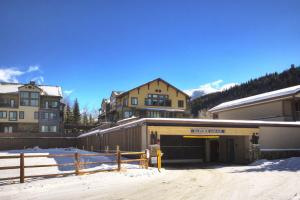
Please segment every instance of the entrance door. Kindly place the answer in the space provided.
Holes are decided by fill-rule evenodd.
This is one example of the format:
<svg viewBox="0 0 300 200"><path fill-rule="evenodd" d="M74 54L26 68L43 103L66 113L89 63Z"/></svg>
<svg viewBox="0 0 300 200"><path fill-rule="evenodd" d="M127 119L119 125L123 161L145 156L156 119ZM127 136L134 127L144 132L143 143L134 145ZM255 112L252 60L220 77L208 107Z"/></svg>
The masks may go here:
<svg viewBox="0 0 300 200"><path fill-rule="evenodd" d="M217 140L213 140L209 141L210 143L210 161L213 162L218 162L219 160L219 141Z"/></svg>
<svg viewBox="0 0 300 200"><path fill-rule="evenodd" d="M227 139L226 146L227 146L226 150L227 148L227 162L230 162L231 163L235 161L235 152L234 143L234 139Z"/></svg>

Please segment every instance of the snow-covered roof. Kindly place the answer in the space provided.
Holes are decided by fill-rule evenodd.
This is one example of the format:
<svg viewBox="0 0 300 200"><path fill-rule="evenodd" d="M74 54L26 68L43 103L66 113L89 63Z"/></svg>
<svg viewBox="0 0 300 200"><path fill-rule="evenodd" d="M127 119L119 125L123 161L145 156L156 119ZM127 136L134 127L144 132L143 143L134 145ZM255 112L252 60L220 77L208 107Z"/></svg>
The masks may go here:
<svg viewBox="0 0 300 200"><path fill-rule="evenodd" d="M176 123L178 125L182 124L183 125L189 124L190 125L203 125L208 126L206 125L215 126L235 126L240 127L238 126L248 127L246 126L253 127L265 126L294 127L300 127L300 122L294 122L272 121L250 120L231 120L209 119L202 119L180 118L142 118L137 120L133 121L113 127L105 129L103 129L93 130L85 133L78 136L78 138L80 138L96 134L102 134L116 130L117 130L128 127L133 127L135 126L149 123L154 124L154 123L158 124L160 123L165 125L166 124L172 124L172 125Z"/></svg>
<svg viewBox="0 0 300 200"><path fill-rule="evenodd" d="M42 91L41 95L49 96L53 96L62 97L62 92L61 87L57 86L38 85L37 85L35 86L39 87ZM0 93L2 94L13 93L17 93L20 87L24 86L24 84L12 83L0 83Z"/></svg>
<svg viewBox="0 0 300 200"><path fill-rule="evenodd" d="M258 103L262 103L266 101L273 100L294 95L300 92L300 85L295 86L291 87L290 87L265 93L235 100L222 103L216 106L209 110L209 111L213 113L218 111L222 111L236 108L253 104Z"/></svg>

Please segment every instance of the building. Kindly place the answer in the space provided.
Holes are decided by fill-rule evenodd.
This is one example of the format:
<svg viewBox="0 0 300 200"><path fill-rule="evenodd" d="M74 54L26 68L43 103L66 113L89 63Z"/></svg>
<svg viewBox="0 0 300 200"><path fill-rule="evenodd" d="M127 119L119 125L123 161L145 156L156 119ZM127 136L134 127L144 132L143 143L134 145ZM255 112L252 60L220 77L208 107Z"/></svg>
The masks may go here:
<svg viewBox="0 0 300 200"><path fill-rule="evenodd" d="M103 100L101 106L101 113L99 119L113 122L124 119L129 118L133 116L140 118L148 117L149 118L177 118L188 117L190 116L189 105L189 101L190 97L185 93L167 82L160 78L156 79L124 92L118 91L114 91L111 93L110 100Z"/></svg>
<svg viewBox="0 0 300 200"><path fill-rule="evenodd" d="M209 110L209 111L215 119L236 119L253 120L276 121L300 121L300 85L290 87L249 97L235 100L223 103Z"/></svg>
<svg viewBox="0 0 300 200"><path fill-rule="evenodd" d="M11 83L0 83L0 132L12 133L13 132L52 132L61 132L63 128L63 103L61 103L62 95L61 87L57 86L38 85L33 82L27 84Z"/></svg>
<svg viewBox="0 0 300 200"><path fill-rule="evenodd" d="M79 136L78 141L78 147L103 151L108 148L114 150L118 144L121 151L144 151L145 149L160 148L163 153L163 162L186 162L190 163L195 162L214 162L237 163L248 163L258 158L259 154L261 158L273 158L293 156L300 156L300 122L256 121L258 120L227 120L205 119L190 119L168 118L143 118L106 129L99 129L88 132Z"/></svg>

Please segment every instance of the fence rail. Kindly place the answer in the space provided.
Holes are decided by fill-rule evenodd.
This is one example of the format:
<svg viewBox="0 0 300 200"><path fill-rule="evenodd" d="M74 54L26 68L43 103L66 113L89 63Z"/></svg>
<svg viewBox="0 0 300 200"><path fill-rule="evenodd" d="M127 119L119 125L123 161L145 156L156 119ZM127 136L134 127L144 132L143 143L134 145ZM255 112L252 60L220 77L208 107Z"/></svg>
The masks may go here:
<svg viewBox="0 0 300 200"><path fill-rule="evenodd" d="M121 163L126 163L139 162L140 166L147 169L149 161L147 157L146 151L144 152L122 152L118 150L114 153L109 153L81 154L77 153L71 154L63 154L41 155L25 155L24 153L20 153L20 155L14 156L0 156L0 159L14 159L18 158L21 163L17 166L10 166L0 167L0 170L20 169L19 176L12 177L0 178L0 181L19 179L20 183L24 183L26 178L49 177L61 176L74 175L89 174L104 171L121 171ZM28 175L27 177L25 174L25 168L31 168L54 167L60 167L63 166L74 166L74 172L69 172L53 174ZM67 163L61 164L52 164L30 165L25 165L25 158L39 158L42 157L50 158L61 157L74 157L74 162ZM107 163L113 164L117 164L117 168L113 169L99 169L95 170L83 171L82 167L86 165L95 164L109 164ZM84 162L80 161L80 157L90 157L93 156L115 156L116 159L113 161L96 161ZM136 159L122 159L122 157L127 155L135 155L140 157Z"/></svg>

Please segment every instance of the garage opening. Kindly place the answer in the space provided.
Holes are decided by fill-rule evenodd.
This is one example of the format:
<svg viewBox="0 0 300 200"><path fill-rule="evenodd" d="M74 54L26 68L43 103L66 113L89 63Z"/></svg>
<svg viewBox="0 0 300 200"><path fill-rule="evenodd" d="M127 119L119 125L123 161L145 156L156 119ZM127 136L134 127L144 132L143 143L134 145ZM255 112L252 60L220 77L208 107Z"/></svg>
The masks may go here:
<svg viewBox="0 0 300 200"><path fill-rule="evenodd" d="M161 135L160 138L160 146L163 153L162 162L165 163L199 163L204 162L205 158L205 139L193 138L187 138L182 136L168 135Z"/></svg>

